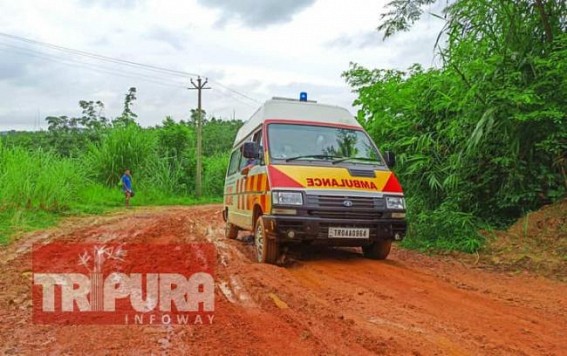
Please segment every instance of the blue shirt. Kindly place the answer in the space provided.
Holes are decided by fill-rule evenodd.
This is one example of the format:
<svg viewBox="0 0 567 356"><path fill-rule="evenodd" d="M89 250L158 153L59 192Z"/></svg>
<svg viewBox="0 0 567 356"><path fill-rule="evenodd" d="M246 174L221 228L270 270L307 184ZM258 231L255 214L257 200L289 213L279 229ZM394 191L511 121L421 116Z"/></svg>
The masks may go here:
<svg viewBox="0 0 567 356"><path fill-rule="evenodd" d="M122 183L123 187L123 191L131 191L132 189L132 184L131 177L128 175L124 174L121 178Z"/></svg>

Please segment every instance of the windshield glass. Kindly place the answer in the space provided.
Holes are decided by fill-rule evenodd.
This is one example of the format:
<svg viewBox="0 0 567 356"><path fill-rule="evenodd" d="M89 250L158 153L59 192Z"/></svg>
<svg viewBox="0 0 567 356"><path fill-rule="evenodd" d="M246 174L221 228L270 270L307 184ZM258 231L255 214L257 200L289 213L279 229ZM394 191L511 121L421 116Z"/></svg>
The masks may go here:
<svg viewBox="0 0 567 356"><path fill-rule="evenodd" d="M382 164L379 154L367 135L363 131L359 130L331 127L288 124L270 124L268 128L269 151L271 159L285 159L286 161L299 160L333 160L341 162L351 162L373 164Z"/></svg>

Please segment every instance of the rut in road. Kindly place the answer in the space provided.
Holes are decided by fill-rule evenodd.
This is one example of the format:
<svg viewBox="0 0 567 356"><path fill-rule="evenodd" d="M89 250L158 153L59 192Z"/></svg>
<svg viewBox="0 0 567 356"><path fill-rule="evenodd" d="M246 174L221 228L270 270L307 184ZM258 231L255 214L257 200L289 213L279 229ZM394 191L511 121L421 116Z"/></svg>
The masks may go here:
<svg viewBox="0 0 567 356"><path fill-rule="evenodd" d="M387 261L365 260L356 249L331 249L292 253L291 263L284 267L254 263L253 247L245 237L242 242L224 239L220 205L193 207L173 207L138 209L108 216L70 219L55 229L28 234L0 251L2 277L0 281L0 350L1 354L44 353L105 353L129 354L150 353L178 354L348 354L560 354L567 349L567 325L567 285L530 275L512 276L463 265L458 261L429 257L413 252L394 249ZM174 243L211 242L217 248L216 291L216 307L214 324L209 326L71 326L33 325L31 321L31 244L54 242Z"/></svg>

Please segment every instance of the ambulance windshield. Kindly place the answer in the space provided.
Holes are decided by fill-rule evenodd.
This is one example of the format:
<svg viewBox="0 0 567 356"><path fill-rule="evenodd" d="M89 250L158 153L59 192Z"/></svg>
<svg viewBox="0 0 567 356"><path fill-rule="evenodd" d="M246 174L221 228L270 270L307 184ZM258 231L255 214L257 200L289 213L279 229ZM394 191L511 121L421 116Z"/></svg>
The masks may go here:
<svg viewBox="0 0 567 356"><path fill-rule="evenodd" d="M345 162L352 162L364 164L383 164L381 159L375 147L366 134L361 130L323 126L317 126L290 124L274 124L268 126L269 151L271 159L281 159L288 162L298 160L329 160L336 163Z"/></svg>

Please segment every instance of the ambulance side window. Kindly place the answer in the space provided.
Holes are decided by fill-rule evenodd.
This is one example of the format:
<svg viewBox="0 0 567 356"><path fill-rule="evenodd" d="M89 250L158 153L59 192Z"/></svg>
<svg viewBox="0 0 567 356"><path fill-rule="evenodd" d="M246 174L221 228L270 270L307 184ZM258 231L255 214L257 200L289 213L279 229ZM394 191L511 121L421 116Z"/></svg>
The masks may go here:
<svg viewBox="0 0 567 356"><path fill-rule="evenodd" d="M237 150L234 150L231 156L229 168L227 176L228 175L229 176L235 173L239 170L239 165L241 158L241 154L240 149L235 149Z"/></svg>
<svg viewBox="0 0 567 356"><path fill-rule="evenodd" d="M248 159L244 157L241 154L240 157L241 155L239 170L241 170L248 165ZM242 147L242 146L239 149L239 151Z"/></svg>

